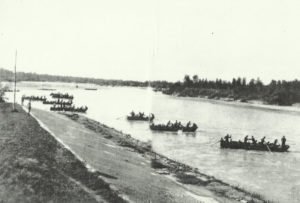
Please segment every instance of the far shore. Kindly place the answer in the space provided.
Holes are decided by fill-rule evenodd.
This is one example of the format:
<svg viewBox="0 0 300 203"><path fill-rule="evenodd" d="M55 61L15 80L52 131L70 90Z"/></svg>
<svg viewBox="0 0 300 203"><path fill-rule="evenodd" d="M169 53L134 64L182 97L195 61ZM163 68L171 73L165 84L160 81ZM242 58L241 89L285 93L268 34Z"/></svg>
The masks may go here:
<svg viewBox="0 0 300 203"><path fill-rule="evenodd" d="M246 102L243 102L239 100L233 100L229 98L219 98L219 99L203 97L203 96L196 97L192 97L184 96L186 97L174 95L169 95L167 96L174 97L180 99L186 100L201 101L209 102L214 103L220 104L237 106L250 108L266 110L271 110L276 111L300 113L300 103L297 103L291 106L284 106L274 105L263 103L263 101L257 100L250 100Z"/></svg>
<svg viewBox="0 0 300 203"><path fill-rule="evenodd" d="M300 103L296 103L291 106L282 106L273 104L269 104L265 103L261 100L247 100L249 101L234 100L231 98L223 97L217 98L219 99L213 98L209 98L204 96L192 97L187 96L169 95L165 94L160 91L156 91L164 95L174 97L180 99L192 100L197 101L202 101L216 103L221 104L238 106L265 110L270 110L283 112L300 113ZM75 89L75 85L82 86L81 88L92 87L108 87L137 88L145 89L149 87L131 86L122 86L104 85L100 85L92 83L81 83L69 82L65 82L55 81L57 82L49 81L43 81L47 83L62 84L64 83L69 84L73 84ZM28 84L33 83L44 83L40 81L21 81L20 83ZM58 89L48 88L54 91L59 91ZM151 89L154 91L154 88ZM11 82L6 82L9 83Z"/></svg>

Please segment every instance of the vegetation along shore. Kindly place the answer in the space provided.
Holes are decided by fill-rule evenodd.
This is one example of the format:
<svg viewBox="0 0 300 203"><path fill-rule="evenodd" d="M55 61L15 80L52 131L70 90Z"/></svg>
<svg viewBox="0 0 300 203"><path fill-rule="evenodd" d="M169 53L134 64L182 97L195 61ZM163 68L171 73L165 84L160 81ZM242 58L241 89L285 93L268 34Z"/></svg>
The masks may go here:
<svg viewBox="0 0 300 203"><path fill-rule="evenodd" d="M269 84L265 84L258 78L247 81L246 78L233 78L232 81L227 81L220 79L212 80L202 79L195 75L191 77L188 75L185 76L183 81L174 82L162 81L146 81L142 82L138 81L114 80L91 78L63 76L59 76L44 74L17 72L17 81L34 81L63 82L86 83L91 83L99 85L122 86L149 87L148 86L153 87L155 91L160 91L165 94L186 97L205 97L211 99L220 99L225 98L230 101L237 100L244 102L251 100L258 100L266 104L289 106L300 102L300 81L296 80L292 81L278 80L272 80ZM0 80L5 81L12 81L13 77L13 72L2 68L0 68Z"/></svg>

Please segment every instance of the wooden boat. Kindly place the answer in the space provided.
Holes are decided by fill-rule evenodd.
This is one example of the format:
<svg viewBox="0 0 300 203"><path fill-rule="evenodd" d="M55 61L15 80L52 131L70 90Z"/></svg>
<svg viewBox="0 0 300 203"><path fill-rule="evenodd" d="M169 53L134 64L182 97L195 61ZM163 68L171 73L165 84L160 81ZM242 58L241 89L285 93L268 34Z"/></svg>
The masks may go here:
<svg viewBox="0 0 300 203"><path fill-rule="evenodd" d="M46 100L42 102L44 103L43 104L58 105L64 105L64 106L68 105L72 105L73 101L72 103L72 99L71 101L60 101L56 100L52 101Z"/></svg>
<svg viewBox="0 0 300 203"><path fill-rule="evenodd" d="M62 99L73 99L74 98L73 95L69 95L68 93L64 94L58 93L52 93L49 95L53 97L51 98Z"/></svg>
<svg viewBox="0 0 300 203"><path fill-rule="evenodd" d="M57 106L52 106L51 108L50 106L50 111L58 111L73 112L86 113L86 112L88 109L88 107L81 107L77 108L69 106L61 107L62 106L56 107Z"/></svg>
<svg viewBox="0 0 300 203"><path fill-rule="evenodd" d="M5 89L4 92L14 92L14 90L9 89ZM16 90L16 92L20 92L20 90Z"/></svg>
<svg viewBox="0 0 300 203"><path fill-rule="evenodd" d="M98 89L96 88L85 88L85 90L93 90L94 91Z"/></svg>
<svg viewBox="0 0 300 203"><path fill-rule="evenodd" d="M150 126L151 131L152 130L159 131L166 131L175 132L179 131L188 132L194 132L196 131L198 127L195 123L191 126L187 127L188 126L170 126L162 124L158 124L156 125L152 123Z"/></svg>
<svg viewBox="0 0 300 203"><path fill-rule="evenodd" d="M153 121L155 117L154 114L152 114L149 116L144 116L144 115L142 116L138 114L137 115L133 115L127 116L127 120L134 121Z"/></svg>
<svg viewBox="0 0 300 203"><path fill-rule="evenodd" d="M221 148L238 149L251 150L262 151L281 152L287 152L289 148L289 145L285 145L283 146L279 145L275 145L271 143L263 144L259 143L255 144L251 143L246 143L239 141L233 141L227 142L223 139L222 138L220 142L220 146Z"/></svg>
<svg viewBox="0 0 300 203"><path fill-rule="evenodd" d="M45 101L46 99L46 97L42 96L44 97L34 96L22 96L23 101L24 100L39 101Z"/></svg>
<svg viewBox="0 0 300 203"><path fill-rule="evenodd" d="M57 89L45 88L41 88L38 90L49 91L55 91Z"/></svg>

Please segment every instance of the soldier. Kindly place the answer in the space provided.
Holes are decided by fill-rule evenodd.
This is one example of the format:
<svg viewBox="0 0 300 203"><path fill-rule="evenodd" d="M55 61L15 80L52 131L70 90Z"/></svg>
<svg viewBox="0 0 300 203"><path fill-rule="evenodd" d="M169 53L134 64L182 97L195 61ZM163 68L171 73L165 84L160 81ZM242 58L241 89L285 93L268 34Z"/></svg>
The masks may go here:
<svg viewBox="0 0 300 203"><path fill-rule="evenodd" d="M266 139L265 135L261 140L261 142L259 143L264 144L265 142L265 137Z"/></svg>
<svg viewBox="0 0 300 203"><path fill-rule="evenodd" d="M228 133L224 138L227 144L229 142L229 138L231 138L231 137Z"/></svg>
<svg viewBox="0 0 300 203"><path fill-rule="evenodd" d="M28 105L28 114L30 114L31 110L31 100L30 98Z"/></svg>
<svg viewBox="0 0 300 203"><path fill-rule="evenodd" d="M286 140L285 136L283 136L281 140L282 144L280 145L285 146Z"/></svg>
<svg viewBox="0 0 300 203"><path fill-rule="evenodd" d="M246 135L244 139L244 143L247 144L248 140L248 135Z"/></svg>

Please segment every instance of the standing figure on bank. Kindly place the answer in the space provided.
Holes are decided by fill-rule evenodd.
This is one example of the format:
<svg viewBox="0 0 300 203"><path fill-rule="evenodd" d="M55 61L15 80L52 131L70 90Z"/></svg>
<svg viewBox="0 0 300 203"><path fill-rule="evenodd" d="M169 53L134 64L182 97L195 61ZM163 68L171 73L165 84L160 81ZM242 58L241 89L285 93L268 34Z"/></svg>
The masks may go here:
<svg viewBox="0 0 300 203"><path fill-rule="evenodd" d="M24 94L21 99L21 105L23 106L25 98Z"/></svg>
<svg viewBox="0 0 300 203"><path fill-rule="evenodd" d="M28 103L28 114L30 114L31 110L31 98Z"/></svg>

